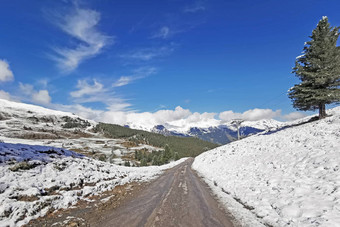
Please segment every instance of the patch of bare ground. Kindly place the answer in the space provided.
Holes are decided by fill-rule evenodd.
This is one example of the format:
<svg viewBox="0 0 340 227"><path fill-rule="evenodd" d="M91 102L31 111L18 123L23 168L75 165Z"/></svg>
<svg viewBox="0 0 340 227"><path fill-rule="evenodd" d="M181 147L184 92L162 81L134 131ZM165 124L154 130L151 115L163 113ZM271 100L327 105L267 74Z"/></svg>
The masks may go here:
<svg viewBox="0 0 340 227"><path fill-rule="evenodd" d="M103 216L103 214L111 211L122 204L124 201L132 199L138 195L140 191L144 189L150 183L146 182L142 183L134 182L129 184L121 185L117 185L113 190L105 192L100 195L87 197L87 200L82 200L78 202L75 206L67 209L63 209L51 211L46 215L37 219L31 221L24 227L43 227L52 226L57 227L62 226L71 227L88 226L92 226L91 223L95 223L101 220Z"/></svg>

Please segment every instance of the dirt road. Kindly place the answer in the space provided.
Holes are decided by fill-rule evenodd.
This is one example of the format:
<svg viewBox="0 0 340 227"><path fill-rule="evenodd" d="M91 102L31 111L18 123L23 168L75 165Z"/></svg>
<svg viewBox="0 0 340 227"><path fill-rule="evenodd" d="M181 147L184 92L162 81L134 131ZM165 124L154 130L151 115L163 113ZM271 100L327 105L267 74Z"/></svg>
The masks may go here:
<svg viewBox="0 0 340 227"><path fill-rule="evenodd" d="M113 191L109 191L98 197L96 196L89 198L92 202L80 201L76 207L51 213L43 217L33 220L24 227L43 227L52 226L57 227L61 226L73 227L75 226L94 227L166 227L171 226L182 227L221 227L219 226L229 227L233 226L224 210L219 208L219 205L210 193L210 188L190 169L194 158L190 158L181 164L171 169L166 171L154 181L145 183L132 183L115 187Z"/></svg>
<svg viewBox="0 0 340 227"><path fill-rule="evenodd" d="M210 226L215 227L224 226L226 227L233 226L225 213L219 206L215 199L211 196L207 185L203 183L191 169L190 167L194 159L190 159L166 172L152 183L135 198L125 201L121 205L115 209L102 216L101 220L90 220L90 226L110 227L113 226L163 226L193 226L197 227L202 226Z"/></svg>

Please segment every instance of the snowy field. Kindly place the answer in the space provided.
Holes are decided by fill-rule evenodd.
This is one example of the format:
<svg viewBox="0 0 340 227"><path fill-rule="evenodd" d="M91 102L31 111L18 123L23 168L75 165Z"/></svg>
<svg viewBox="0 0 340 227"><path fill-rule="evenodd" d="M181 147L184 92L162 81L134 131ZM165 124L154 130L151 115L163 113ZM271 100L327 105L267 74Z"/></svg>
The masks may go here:
<svg viewBox="0 0 340 227"><path fill-rule="evenodd" d="M252 136L215 149L202 154L196 158L193 167L201 175L232 214L245 226L323 226L331 227L340 226L340 106L328 111L332 116L322 120L284 129L278 132Z"/></svg>
<svg viewBox="0 0 340 227"><path fill-rule="evenodd" d="M47 213L50 209L55 209L66 208L76 204L81 199L87 200L89 195L96 195L105 191L113 189L117 185L122 185L134 181L148 181L158 176L164 170L173 167L186 159L182 159L163 166L137 167L123 167L95 160L65 149L45 146L18 144L0 143L0 226L20 226L28 223L31 219L40 217Z"/></svg>

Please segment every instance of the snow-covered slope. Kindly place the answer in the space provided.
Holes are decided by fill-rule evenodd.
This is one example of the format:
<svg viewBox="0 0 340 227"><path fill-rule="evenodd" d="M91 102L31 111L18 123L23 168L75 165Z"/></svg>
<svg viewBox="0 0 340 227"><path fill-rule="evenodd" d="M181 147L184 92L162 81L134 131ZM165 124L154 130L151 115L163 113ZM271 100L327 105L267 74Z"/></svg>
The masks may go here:
<svg viewBox="0 0 340 227"><path fill-rule="evenodd" d="M202 154L196 158L193 167L204 178L228 209L246 226L258 226L262 223L271 226L340 226L340 106L328 111L332 116L322 120L283 129L273 133L266 133L249 137L212 150Z"/></svg>
<svg viewBox="0 0 340 227"><path fill-rule="evenodd" d="M68 112L57 111L34 105L14 102L0 99L0 135L2 136L14 138L37 139L50 139L79 137L79 134L89 133L88 130L97 124L94 121L88 120Z"/></svg>
<svg viewBox="0 0 340 227"><path fill-rule="evenodd" d="M37 106L7 101L0 99L0 226L20 226L26 224L29 220L42 216L50 211L75 205L79 200L88 200L89 196L98 194L112 189L117 185L121 185L134 181L145 181L154 178L164 170L177 164L183 160L161 166L139 167L127 167L111 164L115 163L119 164L124 163L121 156L131 156L135 150L141 149L151 151L162 149L139 143L137 147L131 147L131 144L124 145L126 141L122 139L115 139L105 138L99 133L95 133L91 130L97 123L66 112L56 111ZM73 151L80 152L92 158L89 158Z"/></svg>
<svg viewBox="0 0 340 227"><path fill-rule="evenodd" d="M241 123L241 127L250 127L262 130L271 130L279 128L283 126L288 123L289 124L291 123L289 122L285 123L272 119L261 119L263 120L251 121L245 121ZM230 122L224 124L231 129L232 129L236 130L235 125L234 125Z"/></svg>
<svg viewBox="0 0 340 227"><path fill-rule="evenodd" d="M26 224L30 220L44 215L50 210L65 208L74 205L80 200L88 200L87 196L96 195L105 191L113 189L117 185L121 185L133 181L144 181L149 180L155 177L165 169L170 168L186 159L182 159L163 166L141 167L124 167L103 162L85 157L72 151L53 147L16 144L0 143L0 226L20 226Z"/></svg>

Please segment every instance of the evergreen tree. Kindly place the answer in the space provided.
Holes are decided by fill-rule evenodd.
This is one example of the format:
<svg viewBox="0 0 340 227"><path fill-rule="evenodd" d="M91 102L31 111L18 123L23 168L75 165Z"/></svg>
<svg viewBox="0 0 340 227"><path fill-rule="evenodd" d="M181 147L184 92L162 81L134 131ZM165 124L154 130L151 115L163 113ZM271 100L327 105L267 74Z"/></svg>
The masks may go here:
<svg viewBox="0 0 340 227"><path fill-rule="evenodd" d="M131 166L129 161L125 161L124 164L124 166L130 167Z"/></svg>
<svg viewBox="0 0 340 227"><path fill-rule="evenodd" d="M147 162L146 158L143 158L141 161L140 166L147 166Z"/></svg>
<svg viewBox="0 0 340 227"><path fill-rule="evenodd" d="M175 161L179 160L179 156L178 152L175 152L174 155L174 159Z"/></svg>
<svg viewBox="0 0 340 227"><path fill-rule="evenodd" d="M152 165L159 165L158 156L153 156L152 163Z"/></svg>
<svg viewBox="0 0 340 227"><path fill-rule="evenodd" d="M167 143L164 149L164 158L166 161L167 163L172 157L172 152L168 144Z"/></svg>
<svg viewBox="0 0 340 227"><path fill-rule="evenodd" d="M313 30L310 41L306 42L303 51L303 55L297 58L293 72L302 81L289 90L289 97L292 99L294 108L305 111L319 109L319 119L326 117L326 105L340 101L340 91L339 87L340 83L340 49L335 45L339 36L339 27L331 27L327 17L323 17L319 22L316 28Z"/></svg>

